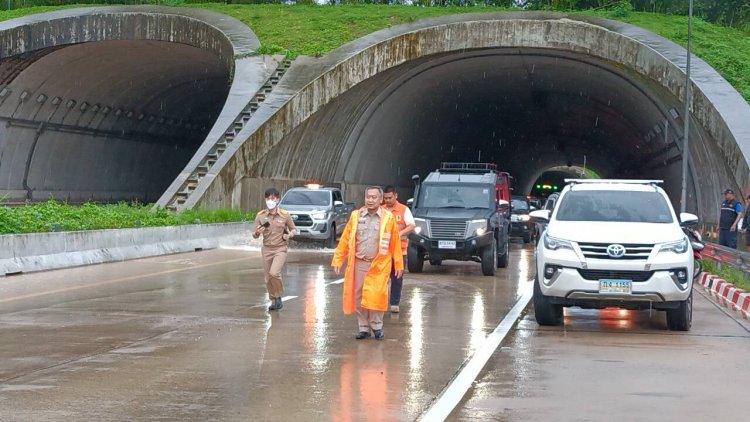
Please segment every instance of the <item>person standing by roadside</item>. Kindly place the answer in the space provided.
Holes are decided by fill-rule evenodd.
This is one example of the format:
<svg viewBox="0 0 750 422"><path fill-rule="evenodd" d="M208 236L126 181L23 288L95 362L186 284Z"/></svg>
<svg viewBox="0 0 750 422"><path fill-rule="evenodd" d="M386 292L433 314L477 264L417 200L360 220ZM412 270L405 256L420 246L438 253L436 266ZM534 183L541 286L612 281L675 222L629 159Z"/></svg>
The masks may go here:
<svg viewBox="0 0 750 422"><path fill-rule="evenodd" d="M398 201L398 195L394 186L388 186L384 187L384 197L383 197L385 209L392 213L396 220L396 224L398 228L402 254L404 263L407 261L408 235L416 228L416 224L409 208ZM395 266L391 269L390 280L390 297L389 302L391 313L397 313L401 312L399 307L403 283L403 272L399 278L395 275Z"/></svg>
<svg viewBox="0 0 750 422"><path fill-rule="evenodd" d="M265 279L270 301L269 311L283 309L282 297L284 292L282 281L282 271L286 260L289 239L296 234L296 228L289 213L278 207L280 196L278 189L270 188L265 191L266 208L258 213L254 223L253 237L257 239L263 235L263 244L261 251L264 263Z"/></svg>
<svg viewBox="0 0 750 422"><path fill-rule="evenodd" d="M739 231L744 233L746 250L750 253L750 231L747 230L750 226L750 194L748 194L745 199L746 201L746 207L742 219L741 229Z"/></svg>
<svg viewBox="0 0 750 422"><path fill-rule="evenodd" d="M724 200L721 205L718 225L719 229L719 244L733 249L737 249L737 225L742 217L742 206L740 202L736 201L734 192L731 188L724 191Z"/></svg>
<svg viewBox="0 0 750 422"><path fill-rule="evenodd" d="M353 212L345 228L334 254L331 264L336 274L340 274L343 263L347 262L343 288L343 310L345 314L356 313L358 321L358 332L354 338L359 339L370 337L370 329L375 339L382 340L384 336L383 329L383 316L388 307L388 283L392 266L397 277L401 277L403 270L403 259L396 220L393 214L381 207L384 192L378 187L368 187L365 191L365 206Z"/></svg>

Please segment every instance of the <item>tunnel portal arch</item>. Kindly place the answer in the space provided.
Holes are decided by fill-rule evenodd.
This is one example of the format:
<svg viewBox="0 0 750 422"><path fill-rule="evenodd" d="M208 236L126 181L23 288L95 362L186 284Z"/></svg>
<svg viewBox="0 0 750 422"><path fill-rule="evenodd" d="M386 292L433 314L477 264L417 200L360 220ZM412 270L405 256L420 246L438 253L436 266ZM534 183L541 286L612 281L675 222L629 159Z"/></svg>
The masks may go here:
<svg viewBox="0 0 750 422"><path fill-rule="evenodd" d="M336 50L322 60L303 63L292 69L296 79L285 86L287 95L277 97L276 106L244 134L241 153L223 161L210 182L201 186L190 205L226 204L230 197L248 209L263 185L271 183L283 188L311 178L351 188L351 197L357 198L361 185L392 183L409 190L411 174L430 171L444 158L446 148L459 146L458 158L474 160L485 143L471 143L471 139L500 139L483 155L517 174L521 188L527 190L535 179L535 172L561 165L582 165L583 156L602 176L663 178L676 206L678 198L684 74L679 67L681 48L644 30L617 22L552 14L525 14L462 15L428 20L376 33ZM750 133L747 119L742 117L750 108L732 87L702 61L695 61L692 98L689 209L711 218L719 192L724 186L748 187L747 145L742 135ZM470 141L450 144L457 127L468 128ZM478 117L473 122L456 117L466 109ZM490 136L492 124L505 129L501 136ZM475 104L497 107L497 113L478 110ZM501 116L513 116L514 125L503 127ZM491 71L494 84L480 83ZM505 102L487 100L493 95L508 98ZM532 117L542 115L535 126L529 118L529 109ZM430 138L430 142L414 142L419 137Z"/></svg>
<svg viewBox="0 0 750 422"><path fill-rule="evenodd" d="M234 19L207 11L156 7L101 7L69 10L30 16L0 23L0 186L6 203L45 201L51 197L72 202L133 200L151 202L156 201L201 145L221 113L232 88L235 55L251 53L259 43L250 29Z"/></svg>

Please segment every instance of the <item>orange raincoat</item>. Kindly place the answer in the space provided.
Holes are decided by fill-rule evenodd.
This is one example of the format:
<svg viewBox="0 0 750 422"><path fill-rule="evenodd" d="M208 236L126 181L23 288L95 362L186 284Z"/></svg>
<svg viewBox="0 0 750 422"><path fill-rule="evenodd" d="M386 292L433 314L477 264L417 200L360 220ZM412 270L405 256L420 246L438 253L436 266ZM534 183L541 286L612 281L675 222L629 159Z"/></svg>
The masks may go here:
<svg viewBox="0 0 750 422"><path fill-rule="evenodd" d="M364 280L361 307L377 311L386 311L388 307L388 284L393 263L396 270L403 271L404 265L399 236L399 232L394 215L381 207L382 216L380 224L378 254L373 260ZM346 226L333 257L332 266L339 267L347 260L343 290L343 310L346 315L355 312L355 293L354 270L356 239L356 229L361 209L353 212Z"/></svg>

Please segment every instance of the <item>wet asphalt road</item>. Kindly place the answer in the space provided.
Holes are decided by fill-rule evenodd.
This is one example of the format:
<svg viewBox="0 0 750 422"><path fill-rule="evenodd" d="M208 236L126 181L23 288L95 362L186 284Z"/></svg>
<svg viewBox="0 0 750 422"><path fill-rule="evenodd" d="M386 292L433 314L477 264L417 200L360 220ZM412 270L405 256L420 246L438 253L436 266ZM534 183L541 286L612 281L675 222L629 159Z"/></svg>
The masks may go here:
<svg viewBox="0 0 750 422"><path fill-rule="evenodd" d="M460 367L511 308L532 277L533 251L514 244L511 266L492 277L482 277L478 263L451 263L406 276L400 315L385 315L385 341L355 341L356 318L341 313L341 286L329 266L330 252L298 251L290 254L285 280L287 300L282 312L267 313L261 261L257 251L224 249L25 275L0 279L0 421L93 420L321 420L351 421L412 420L418 417L452 379ZM665 332L663 315L613 310L567 312L566 327L539 329L528 314L506 338L450 420L701 420L721 414L720 420L744 420L717 399L725 395L736 400L745 397L747 384L732 376L750 375L747 363L750 335L744 326L697 294L694 329L690 334Z"/></svg>
<svg viewBox="0 0 750 422"><path fill-rule="evenodd" d="M506 421L750 421L745 406L750 378L750 324L715 304L696 288L694 292L694 320L691 332L671 332L665 330L666 323L663 311L654 313L609 309L600 311L566 310L565 327L537 327L532 308L489 361L483 373L448 420L461 421L485 420Z"/></svg>
<svg viewBox="0 0 750 422"><path fill-rule="evenodd" d="M267 313L261 260L257 251L217 250L9 277L0 282L0 421L82 420L408 420L416 418L453 377L458 368L515 303L521 283L528 283L532 252L516 246L514 263L495 277L482 277L478 263L451 263L438 267L427 266L424 274L406 276L401 313L385 315L385 341L355 341L356 317L341 312L341 286L329 266L331 253L303 251L290 254L285 279L287 300L282 312Z"/></svg>

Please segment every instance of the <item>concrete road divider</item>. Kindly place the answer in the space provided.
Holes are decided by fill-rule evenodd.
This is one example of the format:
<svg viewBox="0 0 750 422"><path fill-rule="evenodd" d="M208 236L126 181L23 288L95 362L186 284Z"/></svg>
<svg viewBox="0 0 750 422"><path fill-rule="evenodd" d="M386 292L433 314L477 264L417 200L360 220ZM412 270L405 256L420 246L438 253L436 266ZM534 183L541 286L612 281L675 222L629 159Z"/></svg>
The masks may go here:
<svg viewBox="0 0 750 422"><path fill-rule="evenodd" d="M722 304L727 307L741 314L744 319L748 319L750 315L750 294L717 276L707 273L702 273L698 280L699 284Z"/></svg>
<svg viewBox="0 0 750 422"><path fill-rule="evenodd" d="M250 222L239 222L237 223L203 224L176 226L122 229L4 235L0 236L0 275L7 275L133 259L213 248L240 243L249 237Z"/></svg>

